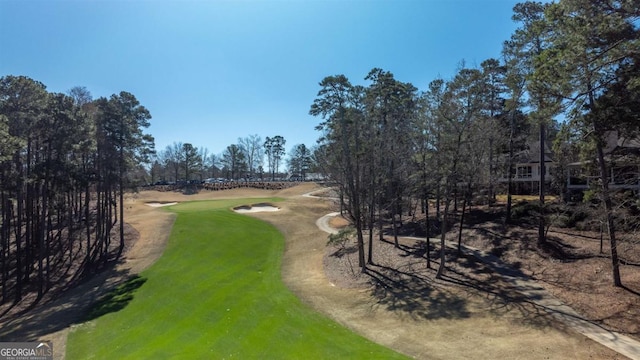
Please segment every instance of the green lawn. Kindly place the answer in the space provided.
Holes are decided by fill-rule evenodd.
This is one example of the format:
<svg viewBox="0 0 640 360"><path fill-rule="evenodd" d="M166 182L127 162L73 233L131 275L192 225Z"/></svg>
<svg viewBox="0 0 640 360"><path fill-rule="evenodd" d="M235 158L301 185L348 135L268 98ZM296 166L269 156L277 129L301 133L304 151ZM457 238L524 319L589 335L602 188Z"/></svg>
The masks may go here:
<svg viewBox="0 0 640 360"><path fill-rule="evenodd" d="M251 199L183 203L169 208L178 214L167 249L157 263L119 288L99 303L87 317L93 319L70 333L67 345L67 359L149 359L153 358L196 359L383 359L405 358L398 354L365 339L308 308L284 286L280 277L280 265L285 239L273 226L251 217L237 214L228 209L233 206L261 202L273 202L279 199Z"/></svg>
<svg viewBox="0 0 640 360"><path fill-rule="evenodd" d="M529 201L535 201L539 200L539 195L512 195L512 199L514 202L522 200ZM507 195L505 194L499 194L497 195L496 196L496 200L500 202L505 202L506 204L507 199ZM553 195L545 195L546 202L547 201L554 201L558 198L557 197Z"/></svg>

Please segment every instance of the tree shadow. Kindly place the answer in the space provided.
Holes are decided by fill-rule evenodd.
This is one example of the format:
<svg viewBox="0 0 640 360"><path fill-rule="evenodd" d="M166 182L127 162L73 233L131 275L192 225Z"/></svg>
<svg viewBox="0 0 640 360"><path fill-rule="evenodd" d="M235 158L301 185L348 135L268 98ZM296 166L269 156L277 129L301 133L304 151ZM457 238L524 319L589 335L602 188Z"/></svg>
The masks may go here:
<svg viewBox="0 0 640 360"><path fill-rule="evenodd" d="M479 237L482 238L490 239L491 249L491 254L500 257L505 253L511 249L513 236L508 236L503 234L504 230L501 225L494 225L496 226L479 227L474 229L478 234Z"/></svg>
<svg viewBox="0 0 640 360"><path fill-rule="evenodd" d="M396 248L403 251L405 253L398 256L405 257L409 257L424 258L427 251L427 245L426 241L422 240L416 240L413 245L406 245L401 243L400 242ZM395 248L395 243L384 238L379 241L390 246L394 246ZM435 247L432 241L430 249L433 250Z"/></svg>
<svg viewBox="0 0 640 360"><path fill-rule="evenodd" d="M472 227L481 224L485 226L489 224L494 224L497 226L502 226L495 222L496 219L501 218L505 216L506 212L503 208L496 209L494 208L486 209L470 208L465 215L465 226Z"/></svg>
<svg viewBox="0 0 640 360"><path fill-rule="evenodd" d="M106 314L116 312L126 307L133 298L133 294L148 280L138 275L132 275L129 279L101 298L94 304L83 320L84 321L89 321Z"/></svg>
<svg viewBox="0 0 640 360"><path fill-rule="evenodd" d="M543 244L539 245L538 250L544 255L550 256L554 259L564 262L574 262L580 260L601 257L607 257L600 254L593 254L585 252L574 246L566 243L558 237L552 236L547 236L546 240Z"/></svg>
<svg viewBox="0 0 640 360"><path fill-rule="evenodd" d="M424 219L418 220L420 221L408 220L398 224L396 230L399 237L424 237L427 233L426 225ZM441 220L432 215L433 216L429 216L429 233L431 237L436 237L441 233L442 225ZM382 232L384 236L393 236L394 234L391 219L383 219L383 228ZM457 219L452 216L447 222L447 228L452 228L457 223Z"/></svg>
<svg viewBox="0 0 640 360"><path fill-rule="evenodd" d="M597 236L589 236L579 232L570 232L569 230L558 228L553 228L549 230L549 233L555 233L564 235L568 235L574 237L582 238L587 240L600 241L600 238Z"/></svg>
<svg viewBox="0 0 640 360"><path fill-rule="evenodd" d="M369 266L368 273L375 285L373 292L379 304L386 306L391 310L403 311L415 318L428 319L465 317L462 310L472 313L476 308L470 304L479 297L484 299L487 313L499 318L506 317L512 321L540 328L568 329L573 324L585 321L606 330L607 325L599 325L597 319L586 319L565 306L546 291L540 282L549 282L546 275L540 278L534 273L529 277L523 270L523 264L529 264L525 257L538 256L553 263L568 263L568 267L582 260L599 258L608 259L608 255L599 253L592 247L582 247L560 236L569 234L563 231L549 230L546 244L539 248L537 240L537 218L531 214L529 223L524 219L515 219L508 228L497 219L498 214L485 214L480 210L472 211L473 215L466 217L463 234L472 245L488 250L473 253L471 248L463 248L463 254L458 257L453 249L446 250L446 270L441 279L436 279L434 269L426 269L427 254L426 241L414 239L415 231L409 232L412 237L401 240L394 255L404 260L383 261L390 266ZM439 266L439 242L432 239L429 253L432 266ZM632 272L640 265L635 259L638 251L627 254L628 260L621 258L621 264L629 266ZM627 295L640 296L637 282L630 280L622 287ZM513 259L514 255L522 258L522 262L508 263L501 258ZM383 240L384 246L395 246L392 237ZM582 235L578 237L592 242L600 238ZM455 229L446 235L450 240L455 239L452 235L457 229L457 222ZM382 233L391 237L393 232L388 228ZM556 283L569 291L573 290L564 283ZM450 314L446 308L449 303L453 308ZM629 321L628 313L620 312L627 315L623 320ZM440 306L445 306L444 310L438 310ZM536 268L526 268L535 272Z"/></svg>
<svg viewBox="0 0 640 360"><path fill-rule="evenodd" d="M115 267L84 279L65 292L62 296L26 309L18 314L0 320L0 341L36 341L42 336L62 330L73 324L81 323L86 320L87 312L101 299L105 299L102 309L104 314L109 310L116 311L124 307L129 301L127 293L133 291L144 283L145 279L130 275L128 270L117 270ZM121 289L125 292L119 298L115 297L110 300L106 300L105 294L123 284L127 285ZM95 312L93 318L100 315Z"/></svg>
<svg viewBox="0 0 640 360"><path fill-rule="evenodd" d="M533 282L529 282L527 276L520 270L503 263L493 255L466 249L464 254L448 267L442 279L447 282L468 290L469 292L484 298L488 305L487 311L497 317L502 317L508 313L519 323L538 328L568 329L567 325L553 318L553 313L559 313L558 311L538 303L544 296L544 289Z"/></svg>
<svg viewBox="0 0 640 360"><path fill-rule="evenodd" d="M470 307L472 302L479 305L489 314L497 318L502 318L506 315L512 321L538 328L553 328L563 330L569 327L553 317L562 311L537 303L546 296L542 287L531 281L518 265L509 265L501 261L499 257L493 254L467 248L458 257L456 249L447 248L445 255L448 260L446 270L440 279L435 279L435 269L426 269L426 241L417 241L411 245L400 244L398 256L405 259L401 262L391 266L379 265L368 265L366 272L374 286L371 295L377 300L376 304L381 305L392 311L401 311L416 319L462 319L474 316ZM431 251L432 264L439 264L440 251ZM385 246L393 246L394 243L384 240Z"/></svg>
<svg viewBox="0 0 640 360"><path fill-rule="evenodd" d="M347 255L357 252L358 250L357 246L341 246L336 248L338 249L329 255L333 257L341 258Z"/></svg>
<svg viewBox="0 0 640 360"><path fill-rule="evenodd" d="M621 288L632 294L637 295L635 296L640 296L640 291L639 291L632 289L626 285L622 285Z"/></svg>
<svg viewBox="0 0 640 360"><path fill-rule="evenodd" d="M482 268L484 273L495 273L504 276L523 278L527 277L517 265L515 267L513 264L509 265L503 262L500 257L494 254L472 249L465 248L463 253L459 258L456 264L462 267L471 268Z"/></svg>
<svg viewBox="0 0 640 360"><path fill-rule="evenodd" d="M366 271L374 285L372 295L377 299L377 304L386 306L388 310L405 312L415 319L457 319L466 318L470 316L465 299L442 289L437 289L429 279L410 273L384 266L370 265Z"/></svg>

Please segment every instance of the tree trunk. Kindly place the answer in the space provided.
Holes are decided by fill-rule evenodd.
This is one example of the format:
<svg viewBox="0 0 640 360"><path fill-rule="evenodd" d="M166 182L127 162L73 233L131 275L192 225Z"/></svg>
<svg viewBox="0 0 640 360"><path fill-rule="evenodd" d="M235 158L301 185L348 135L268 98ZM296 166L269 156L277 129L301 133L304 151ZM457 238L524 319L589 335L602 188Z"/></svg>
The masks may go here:
<svg viewBox="0 0 640 360"><path fill-rule="evenodd" d="M383 241L384 240L383 231L383 208L382 199L381 197L377 200L379 200L378 207L378 225L379 241Z"/></svg>
<svg viewBox="0 0 640 360"><path fill-rule="evenodd" d="M90 184L88 181L85 185L85 192L84 215L85 220L86 242L86 251L85 266L88 271L91 260L91 235L90 206L89 208L91 195L90 194Z"/></svg>
<svg viewBox="0 0 640 360"><path fill-rule="evenodd" d="M364 252L364 240L362 228L362 220L358 213L358 217L356 220L357 243L358 249L359 249L358 254L359 265L361 269L361 272L366 272L366 266Z"/></svg>
<svg viewBox="0 0 640 360"><path fill-rule="evenodd" d="M371 185L372 183L371 190L371 197L369 207L369 223L368 246L368 256L367 263L372 265L374 264L373 259L373 243L375 220L375 197L373 194L375 193L373 189L374 187L373 185L374 181L372 180ZM371 176L372 179L374 178Z"/></svg>
<svg viewBox="0 0 640 360"><path fill-rule="evenodd" d="M42 206L40 210L39 219L39 229L37 233L38 239L38 300L43 296L45 286L44 271L45 245L46 209L46 191L44 191L45 185L41 185L43 189L42 194Z"/></svg>
<svg viewBox="0 0 640 360"><path fill-rule="evenodd" d="M600 141L597 141L597 154L601 176L602 190L602 196L605 209L606 218L606 222L610 240L610 248L612 267L612 271L614 286L618 287L622 287L621 277L619 267L619 259L617 251L617 243L615 231L615 225L613 219L613 207L609 191L609 180L606 163L604 157L604 153L602 145ZM601 134L599 127L595 119L594 118L593 123L594 132L596 135Z"/></svg>
<svg viewBox="0 0 640 360"><path fill-rule="evenodd" d="M493 138L492 136L489 140L489 195L490 203L493 203L495 201L494 178L495 178L494 171L495 165L494 167L493 144ZM493 113L491 116L492 116L493 119Z"/></svg>
<svg viewBox="0 0 640 360"><path fill-rule="evenodd" d="M120 181L119 198L119 209L120 213L119 218L119 223L120 243L117 255L117 258L120 258L124 250L125 245L124 226L124 210L123 185L123 181L122 177L125 175L121 175Z"/></svg>
<svg viewBox="0 0 640 360"><path fill-rule="evenodd" d="M343 216L344 214L345 203L344 200L344 190L342 186L341 185L339 194L340 210L340 215Z"/></svg>
<svg viewBox="0 0 640 360"><path fill-rule="evenodd" d="M459 229L458 237L457 252L457 256L459 257L462 255L461 244L463 228L464 221L467 205L468 199L466 196L463 198L462 213L460 218Z"/></svg>
<svg viewBox="0 0 640 360"><path fill-rule="evenodd" d="M425 209L426 209L425 223L426 227L426 250L427 264L427 268L430 269L431 268L430 251L430 230L429 209L429 200L427 196L425 201L426 203Z"/></svg>
<svg viewBox="0 0 640 360"><path fill-rule="evenodd" d="M454 192L453 196L454 206L453 212L456 213L457 213L458 209L458 189L457 184L454 188Z"/></svg>
<svg viewBox="0 0 640 360"><path fill-rule="evenodd" d="M22 163L20 160L20 154L16 152L15 157L16 167L19 173L17 183L16 195L17 205L17 209L16 218L14 223L15 231L16 255L16 275L15 296L14 303L18 303L22 298L22 278L23 274L22 253L22 228L23 206L23 183L24 175Z"/></svg>
<svg viewBox="0 0 640 360"><path fill-rule="evenodd" d="M393 214L392 215L392 224L394 239L394 244L395 248L399 248L398 233L398 232L395 213Z"/></svg>
<svg viewBox="0 0 640 360"><path fill-rule="evenodd" d="M446 253L446 238L448 217L449 207L451 201L447 198L445 201L445 207L442 216L441 234L440 241L441 252L440 255L440 263L436 274L436 278L440 279L444 273L445 269Z"/></svg>
<svg viewBox="0 0 640 360"><path fill-rule="evenodd" d="M513 138L515 129L514 128L514 112L512 109L510 117L510 125L509 146L508 169L508 175L507 198L506 213L505 220L505 224L509 224L511 222L512 204L513 180L513 174L514 166L513 162L514 144L514 140Z"/></svg>
<svg viewBox="0 0 640 360"><path fill-rule="evenodd" d="M438 182L438 188L436 191L436 204L435 202L436 210L436 219L441 219L441 213L440 209L441 203L441 193L439 181Z"/></svg>
<svg viewBox="0 0 640 360"><path fill-rule="evenodd" d="M540 163L539 196L539 201L540 209L538 229L538 246L542 246L546 243L545 232L545 180L546 169L545 162L545 152L544 148L545 142L545 127L544 123L540 120L539 129L539 144L540 148L539 159Z"/></svg>
<svg viewBox="0 0 640 360"><path fill-rule="evenodd" d="M9 242L11 223L11 202L7 199L6 192L1 188L1 184L5 184L5 174L3 170L0 174L0 214L2 217L2 222L0 228L0 258L1 266L0 270L1 272L2 300L0 304L5 304L8 300L7 284L9 277L9 267L7 264L7 260L9 257Z"/></svg>
<svg viewBox="0 0 640 360"><path fill-rule="evenodd" d="M75 225L74 218L74 211L75 207L74 196L77 192L75 188L76 184L72 184L72 189L68 191L67 196L67 216L68 232L67 234L69 263L71 263L73 258L74 238L75 235L74 230Z"/></svg>
<svg viewBox="0 0 640 360"><path fill-rule="evenodd" d="M370 209L369 224L368 245L368 254L367 263L373 265L374 263L372 257L373 259L372 253L373 255L373 243L374 215L374 209L372 208Z"/></svg>

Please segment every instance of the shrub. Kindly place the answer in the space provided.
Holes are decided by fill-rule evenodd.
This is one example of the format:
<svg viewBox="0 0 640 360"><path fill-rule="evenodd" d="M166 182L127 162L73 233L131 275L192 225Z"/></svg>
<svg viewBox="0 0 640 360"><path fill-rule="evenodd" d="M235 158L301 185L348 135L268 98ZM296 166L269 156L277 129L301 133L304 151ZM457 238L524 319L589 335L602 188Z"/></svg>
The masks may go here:
<svg viewBox="0 0 640 360"><path fill-rule="evenodd" d="M529 201L522 200L517 202L512 209L512 219L521 221L526 222L535 222L540 213L540 207L538 202L536 201L529 202Z"/></svg>
<svg viewBox="0 0 640 360"><path fill-rule="evenodd" d="M355 228L349 226L342 229L336 234L329 234L328 239L327 245L335 246L341 249L344 249L349 241L355 233Z"/></svg>

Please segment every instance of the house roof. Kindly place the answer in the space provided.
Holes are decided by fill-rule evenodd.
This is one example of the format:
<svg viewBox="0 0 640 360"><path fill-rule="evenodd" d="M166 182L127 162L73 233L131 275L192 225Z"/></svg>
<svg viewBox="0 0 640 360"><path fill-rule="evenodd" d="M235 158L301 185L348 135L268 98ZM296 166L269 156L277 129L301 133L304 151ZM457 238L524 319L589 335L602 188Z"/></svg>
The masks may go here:
<svg viewBox="0 0 640 360"><path fill-rule="evenodd" d="M626 138L619 135L618 131L609 131L604 134L605 145L603 149L604 154L607 159L611 160L612 154L617 160L619 162L626 160L631 160L631 162L637 162L637 156L640 155L640 138L636 137L632 137ZM581 166L587 163L591 162L591 160L580 161L567 164L572 167Z"/></svg>
<svg viewBox="0 0 640 360"><path fill-rule="evenodd" d="M606 144L603 150L605 154L619 153L631 153L640 151L640 138L636 137L627 138L619 135L618 131L610 131L605 134L605 138Z"/></svg>

